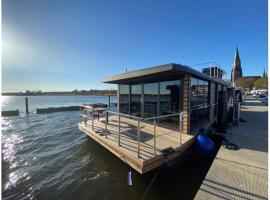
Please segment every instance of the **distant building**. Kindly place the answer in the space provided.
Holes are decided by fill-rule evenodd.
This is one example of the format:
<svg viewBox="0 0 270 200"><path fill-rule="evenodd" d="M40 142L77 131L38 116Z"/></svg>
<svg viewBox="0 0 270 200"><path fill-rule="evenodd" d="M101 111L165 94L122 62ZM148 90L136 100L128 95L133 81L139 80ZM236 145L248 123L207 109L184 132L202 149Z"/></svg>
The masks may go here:
<svg viewBox="0 0 270 200"><path fill-rule="evenodd" d="M221 69L217 67L207 67L209 68L204 68L202 71L203 73L211 77L216 78L222 79L224 74L224 71Z"/></svg>
<svg viewBox="0 0 270 200"><path fill-rule="evenodd" d="M241 62L238 50L238 48L236 48L236 51L234 61L232 66L231 77L231 82L235 82L238 78L242 77L242 71Z"/></svg>

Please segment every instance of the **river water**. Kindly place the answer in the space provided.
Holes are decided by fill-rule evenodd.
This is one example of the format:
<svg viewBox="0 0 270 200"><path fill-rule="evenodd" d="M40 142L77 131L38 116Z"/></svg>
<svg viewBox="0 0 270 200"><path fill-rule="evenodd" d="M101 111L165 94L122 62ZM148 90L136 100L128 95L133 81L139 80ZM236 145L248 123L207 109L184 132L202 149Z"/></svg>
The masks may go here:
<svg viewBox="0 0 270 200"><path fill-rule="evenodd" d="M141 199L154 176L158 173L153 185L147 193L144 199L193 199L211 164L213 157L206 157L199 154L193 146L188 150L178 159L146 174L140 175L123 162L83 133L78 130L79 113L76 111L71 112L62 112L38 115L33 112L28 116L22 114L17 117L6 117L1 119L2 141L2 195L3 199ZM29 97L30 110L33 111L37 108L53 106L70 105L78 105L82 103L108 102L107 97L95 96L66 96L58 97L54 96ZM24 111L24 97L4 97L2 100L2 110L19 109ZM127 186L127 179L129 170L132 174L132 186ZM114 98L111 102L115 102Z"/></svg>

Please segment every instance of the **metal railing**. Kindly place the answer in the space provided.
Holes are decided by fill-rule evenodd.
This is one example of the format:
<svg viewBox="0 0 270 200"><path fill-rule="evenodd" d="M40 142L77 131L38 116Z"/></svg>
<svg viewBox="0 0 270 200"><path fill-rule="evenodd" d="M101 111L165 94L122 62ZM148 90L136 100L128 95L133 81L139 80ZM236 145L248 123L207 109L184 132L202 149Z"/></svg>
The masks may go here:
<svg viewBox="0 0 270 200"><path fill-rule="evenodd" d="M138 159L140 157L141 143L141 128L140 124L143 122L149 121L153 121L153 138L154 142L153 146L154 152L153 150L153 155L156 156L157 148L156 149L157 127L157 122L161 119L172 117L179 116L179 127L180 140L179 142L181 147L182 143L183 124L184 118L184 112L179 113L175 113L167 115L158 116L145 118L134 116L102 108L103 109L98 109L92 108L82 105L80 111L81 121L80 119L81 122L83 117L84 122L87 126L87 119L91 119L92 124L91 127L93 131L94 129L94 118L98 118L99 121L99 117L95 117L95 112L103 111L101 117L105 117L105 128L105 138L109 137L108 136L109 114L113 114L118 116L118 146L121 146L121 117L124 117L136 120L137 122L136 130L137 138L137 155ZM84 112L84 114L81 113Z"/></svg>

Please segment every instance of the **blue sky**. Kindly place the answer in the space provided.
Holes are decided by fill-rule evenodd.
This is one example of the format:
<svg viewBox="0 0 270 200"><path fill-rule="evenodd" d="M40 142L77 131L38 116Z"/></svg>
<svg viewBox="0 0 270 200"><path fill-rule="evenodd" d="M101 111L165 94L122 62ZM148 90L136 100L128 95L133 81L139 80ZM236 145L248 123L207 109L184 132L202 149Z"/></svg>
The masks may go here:
<svg viewBox="0 0 270 200"><path fill-rule="evenodd" d="M102 78L130 70L167 63L179 63L189 65L211 61L215 61L227 71L227 77L229 77L236 46L238 46L243 69L244 76L251 75L261 75L264 69L268 68L267 0L192 0L163 1L151 0L146 1L88 0L46 0L42 1L30 0L2 0L2 91L11 91L40 90L47 91L61 91L77 89L88 89L92 88L103 89L111 89L115 86L99 83ZM201 65L196 68L201 69Z"/></svg>

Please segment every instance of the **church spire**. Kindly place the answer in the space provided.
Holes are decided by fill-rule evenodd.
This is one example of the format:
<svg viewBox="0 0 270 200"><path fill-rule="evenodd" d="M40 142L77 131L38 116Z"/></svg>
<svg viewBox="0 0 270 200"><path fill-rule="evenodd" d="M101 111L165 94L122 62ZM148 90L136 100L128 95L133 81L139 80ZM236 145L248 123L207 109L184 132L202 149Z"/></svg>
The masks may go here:
<svg viewBox="0 0 270 200"><path fill-rule="evenodd" d="M236 47L235 57L234 62L236 65L240 65L241 67L241 62L239 54L238 47Z"/></svg>
<svg viewBox="0 0 270 200"><path fill-rule="evenodd" d="M264 67L263 77L267 77L267 72L266 72Z"/></svg>
<svg viewBox="0 0 270 200"><path fill-rule="evenodd" d="M232 67L231 76L231 81L234 82L239 78L242 77L242 71L241 62L239 54L238 47L236 47L236 50L234 59Z"/></svg>

